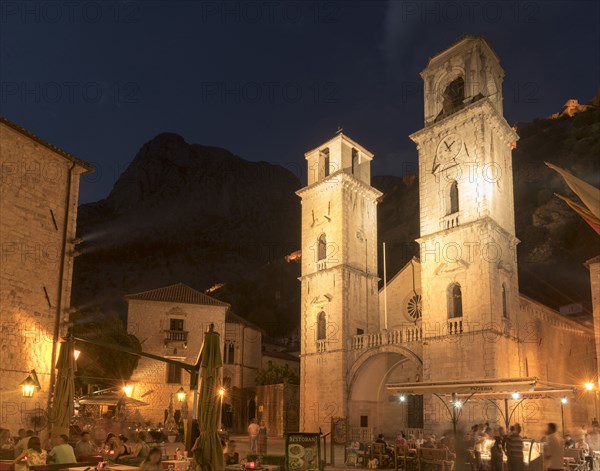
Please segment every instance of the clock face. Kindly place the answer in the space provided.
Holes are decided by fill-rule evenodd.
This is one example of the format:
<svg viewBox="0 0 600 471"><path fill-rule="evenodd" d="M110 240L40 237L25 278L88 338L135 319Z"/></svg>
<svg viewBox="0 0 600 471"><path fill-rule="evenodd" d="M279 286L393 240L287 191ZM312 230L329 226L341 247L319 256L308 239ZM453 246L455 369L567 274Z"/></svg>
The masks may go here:
<svg viewBox="0 0 600 471"><path fill-rule="evenodd" d="M439 163L445 163L450 161L456 158L461 151L463 146L463 142L461 138L456 134L451 134L442 139L442 140L438 146L436 154L437 159Z"/></svg>

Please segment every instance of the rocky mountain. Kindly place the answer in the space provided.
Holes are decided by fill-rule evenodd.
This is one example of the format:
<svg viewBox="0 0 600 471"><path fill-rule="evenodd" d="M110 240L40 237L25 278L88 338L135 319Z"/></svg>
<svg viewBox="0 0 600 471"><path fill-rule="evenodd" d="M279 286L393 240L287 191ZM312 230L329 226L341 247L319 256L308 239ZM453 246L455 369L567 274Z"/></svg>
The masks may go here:
<svg viewBox="0 0 600 471"><path fill-rule="evenodd" d="M143 146L105 200L80 206L78 220L78 232L85 242L75 264L72 304L81 308L97 307L125 314L123 295L179 282L183 282L232 304L238 314L263 327L272 335L285 334L297 328L300 305L299 264L284 257L300 248L300 203L294 192L301 186L295 176L284 168L263 162L247 162L224 149L186 143L182 137L174 134L160 134ZM546 160L567 169L600 187L600 110L593 108L577 115L517 124L521 138L514 153L514 176L517 237L521 240L518 250L520 287L522 292L553 307L582 302L585 310L590 310L589 275L582 262L600 253L600 238L553 193L571 194L559 175L543 165ZM414 239L418 237L418 183L415 176L385 176L373 178L373 185L384 193L379 206L380 271L382 266L381 242L386 241L389 278L418 252Z"/></svg>

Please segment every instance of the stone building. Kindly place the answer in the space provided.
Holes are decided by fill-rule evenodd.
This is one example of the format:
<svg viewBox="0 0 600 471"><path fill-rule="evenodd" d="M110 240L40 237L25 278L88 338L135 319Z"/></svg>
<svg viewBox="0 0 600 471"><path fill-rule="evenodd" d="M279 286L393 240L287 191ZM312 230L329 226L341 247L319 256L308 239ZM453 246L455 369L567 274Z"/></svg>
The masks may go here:
<svg viewBox="0 0 600 471"><path fill-rule="evenodd" d="M236 430L244 430L247 426L249 418L256 417L255 382L256 373L262 363L262 330L231 312L229 304L217 300L180 282L174 285L126 296L128 304L128 331L139 339L145 352L193 364L197 361L204 335L210 324L214 324L215 330L221 334L223 369L223 385L225 389L223 419L225 425ZM175 394L182 386L187 393L188 412L193 410L189 374L178 367L147 358L141 358L130 380L132 387L132 397L150 404L139 410L143 417L156 423L164 421L164 415L172 396L175 411L181 412L181 404L177 402Z"/></svg>
<svg viewBox="0 0 600 471"><path fill-rule="evenodd" d="M405 384L467 381L477 384L499 381L512 385L525 378L537 378L539 385L572 385L581 387L595 368L594 336L592 330L519 293L514 216L513 173L511 151L518 137L503 117L502 84L504 73L496 54L482 37L466 36L430 59L421 75L424 81L424 128L410 136L417 145L419 159L420 257L411 261L379 292L377 273L377 200L381 193L370 186L370 162L374 155L342 133L308 153L308 186L297 192L302 201L301 354L300 429L306 431L329 430L332 417L344 417L351 427L394 436L401 430L415 429L440 432L452 427L445 403L431 394L401 396L393 392ZM516 409L511 422L522 422L526 434L539 438L547 421L562 423L560 396L519 401L508 398L507 407ZM462 425L484 421L504 426L499 400L473 400L462 409ZM593 415L593 394L573 397L563 413L566 425L589 423Z"/></svg>
<svg viewBox="0 0 600 471"><path fill-rule="evenodd" d="M76 248L75 232L80 176L93 170L92 166L41 139L6 119L0 117L0 237L1 257L0 268L0 324L2 333L0 352L0 425L14 432L20 427L37 428L47 423L47 409L54 378L53 358L57 358L57 340L65 331L69 316L73 258ZM32 398L22 398L20 385L33 369L41 387ZM32 418L39 415L43 418L35 423Z"/></svg>

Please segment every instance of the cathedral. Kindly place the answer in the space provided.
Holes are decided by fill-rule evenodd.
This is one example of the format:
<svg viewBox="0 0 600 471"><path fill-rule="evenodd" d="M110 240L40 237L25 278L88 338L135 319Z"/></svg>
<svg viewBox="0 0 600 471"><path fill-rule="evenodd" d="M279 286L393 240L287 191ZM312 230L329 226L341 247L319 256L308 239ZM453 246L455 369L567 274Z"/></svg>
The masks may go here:
<svg viewBox="0 0 600 471"><path fill-rule="evenodd" d="M547 422L563 423L566 428L588 424L597 413L594 395L580 392L589 371L596 371L594 331L519 293L514 212L512 149L519 137L503 117L502 81L505 74L493 49L482 37L466 36L431 58L421 74L424 84L424 127L410 136L417 146L419 167L420 256L410 261L380 289L377 261L377 203L381 193L370 185L370 166L374 154L342 132L305 155L308 168L308 186L298 191L302 206L301 345L300 430L329 432L333 420L344 420L349 430L395 436L401 431L442 432L456 426L463 428L488 421L492 426L522 423L525 435L540 438Z"/></svg>

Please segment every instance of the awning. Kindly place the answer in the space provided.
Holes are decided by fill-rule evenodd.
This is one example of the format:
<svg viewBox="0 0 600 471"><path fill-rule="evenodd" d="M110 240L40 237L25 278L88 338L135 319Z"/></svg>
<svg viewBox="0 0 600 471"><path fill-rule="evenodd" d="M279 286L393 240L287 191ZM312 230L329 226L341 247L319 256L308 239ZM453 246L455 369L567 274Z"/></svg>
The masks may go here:
<svg viewBox="0 0 600 471"><path fill-rule="evenodd" d="M498 393L511 394L515 392L533 392L538 378L513 378L511 379L487 379L464 381L424 382L418 383L388 383L386 386L389 391L400 394L426 394L451 395L449 394L465 395L478 394L476 395Z"/></svg>
<svg viewBox="0 0 600 471"><path fill-rule="evenodd" d="M115 406L121 401L123 405L131 407L139 407L149 405L146 402L126 397L122 397L115 395L110 395L106 395L88 396L81 397L78 401L80 405L104 405Z"/></svg>

